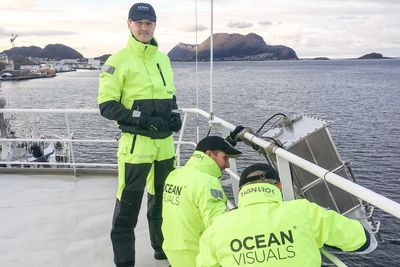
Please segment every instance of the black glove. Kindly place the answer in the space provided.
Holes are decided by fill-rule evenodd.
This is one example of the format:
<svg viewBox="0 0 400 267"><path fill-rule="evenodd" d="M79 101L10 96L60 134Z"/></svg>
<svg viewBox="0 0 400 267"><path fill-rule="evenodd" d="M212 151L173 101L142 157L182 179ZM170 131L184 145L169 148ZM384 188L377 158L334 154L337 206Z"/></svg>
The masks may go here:
<svg viewBox="0 0 400 267"><path fill-rule="evenodd" d="M118 122L119 126L119 130L120 128L122 132L125 132L134 133L134 130L137 129L137 126L127 124L120 122Z"/></svg>
<svg viewBox="0 0 400 267"><path fill-rule="evenodd" d="M233 130L235 131L230 132L229 136L225 139L233 146L234 146L238 143L236 142L242 141L239 136L239 134L246 128L240 125Z"/></svg>
<svg viewBox="0 0 400 267"><path fill-rule="evenodd" d="M239 134L245 129L245 127L240 125L236 127L230 134L231 139L237 142L237 141L241 141Z"/></svg>
<svg viewBox="0 0 400 267"><path fill-rule="evenodd" d="M179 132L182 126L182 124L181 117L179 112L176 112L172 111L171 113L169 127L173 132Z"/></svg>
<svg viewBox="0 0 400 267"><path fill-rule="evenodd" d="M157 132L164 132L169 131L169 127L168 122L161 118L157 117L148 116L144 116L142 115L139 120L138 122L138 126L142 128L151 130Z"/></svg>

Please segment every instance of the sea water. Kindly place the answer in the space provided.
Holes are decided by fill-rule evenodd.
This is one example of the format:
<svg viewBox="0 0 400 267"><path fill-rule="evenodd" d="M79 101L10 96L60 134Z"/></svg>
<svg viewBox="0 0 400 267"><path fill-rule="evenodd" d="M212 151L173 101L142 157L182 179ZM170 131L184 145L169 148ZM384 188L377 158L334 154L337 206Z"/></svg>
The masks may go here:
<svg viewBox="0 0 400 267"><path fill-rule="evenodd" d="M330 127L333 139L343 160L350 161L358 181L362 185L399 203L400 141L400 60L343 60L311 61L230 62L215 62L213 76L213 111L215 115L237 125L241 124L255 129L259 128L266 119L278 112L288 114L303 113L334 122ZM13 82L2 82L0 90L0 96L6 99L8 108L97 108L98 71L78 71L58 74L56 78ZM196 63L173 63L177 99L180 107L195 107L197 97L199 101L198 108L210 111L210 84L209 63L198 63L196 75ZM367 255L352 255L343 257L348 266L400 266L400 221L377 209L374 214L377 220L381 220L380 241L378 249ZM116 138L118 134L114 123L93 115L68 115L75 138ZM63 115L39 116L17 114L11 122L17 136L29 136L33 123L39 132L53 131L61 136L66 134L66 123ZM111 163L116 162L116 145L74 145L76 156L80 161L89 162L101 160ZM238 147L247 155L237 163L239 172L250 164L264 160L257 153L239 143ZM208 128L202 125L199 132L200 138L207 134ZM184 151L183 164L192 150L185 147ZM187 137L191 140L196 140L195 130L191 130ZM195 126L195 117L189 125L189 130Z"/></svg>

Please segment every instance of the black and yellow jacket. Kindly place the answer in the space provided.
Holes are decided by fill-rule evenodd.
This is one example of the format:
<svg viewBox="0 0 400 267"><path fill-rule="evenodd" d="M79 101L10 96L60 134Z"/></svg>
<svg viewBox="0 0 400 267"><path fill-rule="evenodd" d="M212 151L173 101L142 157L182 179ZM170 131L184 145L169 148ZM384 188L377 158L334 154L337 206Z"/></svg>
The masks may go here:
<svg viewBox="0 0 400 267"><path fill-rule="evenodd" d="M158 43L153 39L150 44L143 44L130 35L127 46L109 57L103 67L100 75L99 84L98 102L102 116L108 119L117 121L119 125L128 125L131 133L147 136L156 139L164 138L172 134L172 130L156 131L139 127L137 114L164 119L168 123L170 119L171 110L177 108L175 96L175 89L173 79L173 73L168 56L158 50Z"/></svg>

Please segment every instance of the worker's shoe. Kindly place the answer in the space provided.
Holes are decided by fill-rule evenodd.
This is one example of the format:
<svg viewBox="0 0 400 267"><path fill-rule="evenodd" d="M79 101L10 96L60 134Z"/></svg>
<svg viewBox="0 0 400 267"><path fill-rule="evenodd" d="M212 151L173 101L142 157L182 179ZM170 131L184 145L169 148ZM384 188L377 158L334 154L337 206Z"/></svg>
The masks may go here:
<svg viewBox="0 0 400 267"><path fill-rule="evenodd" d="M163 250L158 250L154 252L154 258L158 260L163 260L167 259L167 258Z"/></svg>

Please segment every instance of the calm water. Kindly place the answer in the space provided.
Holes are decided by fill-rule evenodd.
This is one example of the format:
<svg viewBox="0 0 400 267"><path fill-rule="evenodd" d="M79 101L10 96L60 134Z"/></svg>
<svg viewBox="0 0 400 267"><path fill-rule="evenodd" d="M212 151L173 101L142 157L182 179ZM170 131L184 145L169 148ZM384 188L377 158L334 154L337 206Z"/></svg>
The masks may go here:
<svg viewBox="0 0 400 267"><path fill-rule="evenodd" d="M400 156L398 152L400 148L400 60L367 60L363 61L341 60L331 61L263 62L219 62L214 65L214 113L235 124L246 125L256 129L270 116L277 112L282 112L288 115L295 113L304 113L335 122L330 129L342 159L350 161L360 184L394 200L400 202L399 190ZM6 97L9 108L97 108L96 98L99 73L91 70L59 74L56 78L18 82L3 82L0 89L0 96ZM374 215L382 222L381 233L383 241L376 251L366 256L348 256L345 261L350 266L400 266L400 223L377 209ZM194 107L196 99L196 80L194 63L174 63L177 96L180 107ZM76 138L99 137L113 137L118 133L113 123L94 116L70 116ZM115 162L115 146L79 146L77 153L84 160L89 162L101 158L109 162ZM209 111L209 65L201 62L198 73L199 107ZM50 118L40 117L39 130L61 134L65 129L64 116L53 116ZM35 121L37 117L17 115L13 121L14 128L19 135L29 135L29 129L26 125ZM260 159L252 150L239 144L239 148L246 152L246 158L238 163L239 171L249 164ZM201 127L200 136L206 136L207 129Z"/></svg>

